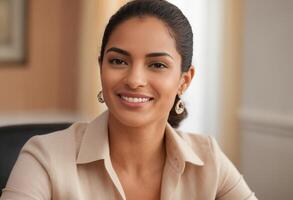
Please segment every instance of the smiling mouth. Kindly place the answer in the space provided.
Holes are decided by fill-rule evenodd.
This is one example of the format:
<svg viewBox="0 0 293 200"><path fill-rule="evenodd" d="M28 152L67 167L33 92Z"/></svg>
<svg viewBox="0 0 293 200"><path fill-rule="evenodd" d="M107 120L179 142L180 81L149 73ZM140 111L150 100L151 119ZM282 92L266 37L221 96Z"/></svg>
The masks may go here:
<svg viewBox="0 0 293 200"><path fill-rule="evenodd" d="M149 97L132 97L121 95L119 94L118 96L125 101L131 103L145 103L153 100L153 98Z"/></svg>

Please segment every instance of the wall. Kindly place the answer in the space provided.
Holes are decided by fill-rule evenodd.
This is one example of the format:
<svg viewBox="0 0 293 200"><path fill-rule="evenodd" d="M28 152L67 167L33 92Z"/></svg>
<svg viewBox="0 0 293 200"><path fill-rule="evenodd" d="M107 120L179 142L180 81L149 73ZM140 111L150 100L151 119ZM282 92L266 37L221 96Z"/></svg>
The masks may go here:
<svg viewBox="0 0 293 200"><path fill-rule="evenodd" d="M223 21L223 40L221 41L222 51L222 59L223 61L218 73L219 79L219 117L218 115L219 123L219 140L224 152L239 169L241 165L240 160L241 160L240 149L240 131L238 113L240 105L240 85L241 81L240 77L242 64L242 57L243 21L242 23L243 15L243 0L225 0L223 7L224 12Z"/></svg>
<svg viewBox="0 0 293 200"><path fill-rule="evenodd" d="M25 63L20 63L0 64L0 115L2 116L12 112L29 112L54 110L65 111L72 111L76 109L77 69L77 42L78 36L79 0L64 1L54 0L48 1L28 1L27 14L27 36L26 40L27 50L27 57Z"/></svg>
<svg viewBox="0 0 293 200"><path fill-rule="evenodd" d="M242 166L244 174L249 184L256 193L259 199L273 200L278 199L293 199L293 192L292 188L293 182L293 92L292 88L293 62L292 56L293 48L293 26L292 22L293 16L293 1L289 0L260 0L256 1L252 0L245 0L244 29L244 58L242 94L241 113L242 145L243 155Z"/></svg>

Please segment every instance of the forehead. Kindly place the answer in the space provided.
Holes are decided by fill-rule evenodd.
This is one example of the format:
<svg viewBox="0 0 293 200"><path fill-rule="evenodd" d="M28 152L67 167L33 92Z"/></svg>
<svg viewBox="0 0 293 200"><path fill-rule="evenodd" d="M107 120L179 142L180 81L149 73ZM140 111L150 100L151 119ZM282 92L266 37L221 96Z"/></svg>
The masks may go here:
<svg viewBox="0 0 293 200"><path fill-rule="evenodd" d="M131 18L125 21L116 27L112 33L107 44L106 49L113 46L117 47L122 48L131 52L142 52L165 51L175 55L175 53L179 55L176 49L176 43L167 25L162 21L154 17L145 16L143 17L137 17Z"/></svg>

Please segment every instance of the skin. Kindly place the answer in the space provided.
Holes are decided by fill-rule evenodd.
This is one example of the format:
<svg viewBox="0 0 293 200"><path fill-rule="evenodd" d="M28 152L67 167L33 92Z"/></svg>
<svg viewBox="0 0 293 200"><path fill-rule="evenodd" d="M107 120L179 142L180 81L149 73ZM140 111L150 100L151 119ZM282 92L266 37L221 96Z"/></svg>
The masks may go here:
<svg viewBox="0 0 293 200"><path fill-rule="evenodd" d="M194 75L194 69L192 66L189 71L184 73L181 72L181 57L176 49L175 42L165 24L157 18L151 17L136 17L128 20L119 25L112 33L106 46L103 60L100 64L101 68L101 78L104 98L109 110L109 122L108 120L111 161L125 192L127 199L160 199L160 194L163 169L166 155L164 141L164 134L169 112L173 105L176 94L181 94L187 89ZM121 98L121 96L134 97L143 97L149 97L150 101L138 103L129 102Z"/></svg>

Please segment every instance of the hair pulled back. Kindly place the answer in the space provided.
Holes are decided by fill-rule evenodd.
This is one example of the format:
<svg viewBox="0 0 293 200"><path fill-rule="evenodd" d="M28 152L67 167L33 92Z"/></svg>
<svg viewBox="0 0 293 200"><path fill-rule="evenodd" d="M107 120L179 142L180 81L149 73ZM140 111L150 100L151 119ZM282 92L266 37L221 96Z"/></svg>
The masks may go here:
<svg viewBox="0 0 293 200"><path fill-rule="evenodd" d="M191 27L189 22L179 8L172 4L164 0L134 0L129 2L120 8L110 19L105 29L102 41L99 60L101 64L102 63L106 46L112 33L118 25L131 18L148 16L155 17L162 21L168 28L172 37L174 38L177 50L181 57L181 72L187 72L191 66L193 49L193 35ZM186 108L182 114L177 114L175 111L175 103L179 100L179 96L177 94L174 100L174 104L169 114L168 121L172 127L177 128L182 120L187 117L187 112Z"/></svg>

